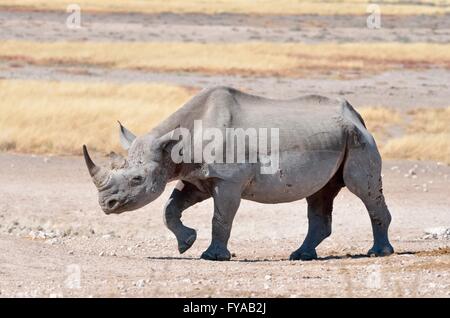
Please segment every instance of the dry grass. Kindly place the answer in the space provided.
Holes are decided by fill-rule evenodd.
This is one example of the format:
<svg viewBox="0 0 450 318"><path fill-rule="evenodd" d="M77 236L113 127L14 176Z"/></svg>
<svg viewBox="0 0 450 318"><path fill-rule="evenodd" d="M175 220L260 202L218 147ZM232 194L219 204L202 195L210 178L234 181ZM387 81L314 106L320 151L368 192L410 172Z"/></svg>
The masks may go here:
<svg viewBox="0 0 450 318"><path fill-rule="evenodd" d="M408 128L408 131L412 133L426 133L430 134L441 133L450 133L450 107L445 108L433 109L428 109L424 108L412 110L408 113L414 117Z"/></svg>
<svg viewBox="0 0 450 318"><path fill-rule="evenodd" d="M373 107L363 107L358 110L364 119L369 129L371 130L375 128L380 127L386 125L399 124L402 120L400 112L394 109L380 106Z"/></svg>
<svg viewBox="0 0 450 318"><path fill-rule="evenodd" d="M197 0L153 0L149 1L137 0L117 0L111 1L95 0L0 0L0 7L42 10L65 10L68 4L77 3L84 11L105 12L161 13L165 12L182 13L202 13L211 14L222 13L259 14L263 15L274 14L284 14L289 15L298 14L341 15L345 14L356 15L366 15L368 0L349 0L322 1L288 0L220 0L211 1ZM406 3L398 0L386 1L380 5L382 14L396 15L431 14L444 14L450 12L449 1L432 0L426 1L416 1L412 3Z"/></svg>
<svg viewBox="0 0 450 318"><path fill-rule="evenodd" d="M428 160L441 161L450 164L450 133L428 134L417 134L411 134L390 140L385 144L382 150L383 157L399 159L403 158L419 160Z"/></svg>
<svg viewBox="0 0 450 318"><path fill-rule="evenodd" d="M260 42L224 44L214 43L203 44L197 43L113 43L67 42L45 43L37 42L5 41L0 44L0 59L15 62L23 62L46 65L87 65L126 69L139 69L162 72L194 72L211 74L254 75L263 76L267 75L290 76L315 76L335 74L368 74L393 69L405 68L414 69L430 67L443 67L450 68L450 44L412 43L348 43L344 44L330 43L313 44L295 43L270 43Z"/></svg>
<svg viewBox="0 0 450 318"><path fill-rule="evenodd" d="M106 153L112 150L119 150L117 119L121 121L140 134L148 132L151 127L169 115L176 109L189 99L193 92L184 88L166 85L153 85L135 84L125 85L103 84L63 83L56 82L10 80L12 81L0 81L0 130L0 149L22 152L65 154L79 154L82 143L87 143L92 149Z"/></svg>
<svg viewBox="0 0 450 318"><path fill-rule="evenodd" d="M411 120L407 125L407 134L403 136L389 140L382 148L383 155L389 158L407 158L419 160L432 160L441 161L450 164L450 107L438 109L428 108L421 108L409 112L409 115L412 116Z"/></svg>

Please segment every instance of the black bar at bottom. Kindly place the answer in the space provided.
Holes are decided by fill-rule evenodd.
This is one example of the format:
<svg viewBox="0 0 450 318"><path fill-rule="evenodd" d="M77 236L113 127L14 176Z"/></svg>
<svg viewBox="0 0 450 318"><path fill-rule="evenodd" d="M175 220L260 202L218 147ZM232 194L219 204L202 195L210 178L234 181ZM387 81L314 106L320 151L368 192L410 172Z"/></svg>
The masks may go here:
<svg viewBox="0 0 450 318"><path fill-rule="evenodd" d="M129 316L132 310L150 314L155 313L185 315L197 315L213 317L235 315L270 317L282 313L293 313L297 314L309 312L324 314L329 313L334 315L352 313L356 314L371 313L376 314L384 312L390 307L399 307L403 314L409 311L419 314L419 312L429 313L429 311L438 312L441 305L444 312L449 309L450 299L353 299L284 299L278 298L272 299L254 299L242 298L220 299L157 299L0 299L0 305L3 311L9 306L15 310L35 312L42 307L48 307L56 314L59 310L73 314L85 314L86 307L99 307L95 309L112 311L117 314Z"/></svg>

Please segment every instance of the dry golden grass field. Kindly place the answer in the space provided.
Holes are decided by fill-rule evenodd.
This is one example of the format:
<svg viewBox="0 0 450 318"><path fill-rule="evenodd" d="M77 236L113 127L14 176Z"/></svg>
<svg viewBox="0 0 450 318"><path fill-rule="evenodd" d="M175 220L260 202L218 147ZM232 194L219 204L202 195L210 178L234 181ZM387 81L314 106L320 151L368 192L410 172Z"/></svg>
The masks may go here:
<svg viewBox="0 0 450 318"><path fill-rule="evenodd" d="M5 41L0 44L0 60L23 62L40 65L86 65L125 69L137 69L156 72L194 72L215 75L278 76L292 77L299 76L315 77L339 71L342 76L357 76L395 69L415 69L435 67L450 69L450 44L410 43L322 43L318 44L286 43L281 44L269 43L233 43L229 44L207 43L104 43L82 42L54 42L48 43L21 41Z"/></svg>
<svg viewBox="0 0 450 318"><path fill-rule="evenodd" d="M135 128L137 133L144 134L152 126L169 115L191 97L192 92L185 88L161 84L131 84L127 85L105 84L62 83L56 82L11 80L13 81L0 81L0 98L2 102L0 108L0 125L2 132L0 139L0 149L24 152L67 154L80 154L80 141L85 140L94 150L101 151L105 153L112 150L118 150L117 135L110 133L117 130L117 119Z"/></svg>

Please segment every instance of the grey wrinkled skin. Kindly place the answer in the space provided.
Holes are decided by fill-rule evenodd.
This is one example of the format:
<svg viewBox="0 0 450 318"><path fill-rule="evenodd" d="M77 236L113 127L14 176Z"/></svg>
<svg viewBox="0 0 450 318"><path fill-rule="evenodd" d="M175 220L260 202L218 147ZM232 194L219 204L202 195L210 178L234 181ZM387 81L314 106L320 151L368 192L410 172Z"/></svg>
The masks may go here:
<svg viewBox="0 0 450 318"><path fill-rule="evenodd" d="M203 90L146 135L137 137L120 124L121 144L129 151L127 160L114 154L110 170L95 165L84 147L86 163L91 176L99 191L99 203L106 214L120 213L137 209L155 200L164 190L167 183L174 180L179 181L164 209L165 224L177 239L179 252L183 253L191 247L196 239L196 231L184 225L181 220L182 212L197 203L212 197L214 201L211 244L201 257L208 260L229 260L232 256L227 247L234 217L242 199L271 204L296 201L307 198L309 227L305 240L299 248L291 254L290 260L310 260L317 257L316 247L331 234L333 200L344 186L363 201L366 207L372 224L374 243L368 253L379 257L394 253L388 238L388 229L391 219L382 191L381 170L381 159L375 141L366 128L362 118L347 101L312 95L290 100L273 100L251 95L226 87L216 87ZM260 163L197 163L173 163L170 153L177 140L172 139L172 133L179 127L190 129L193 135L193 120L202 120L203 127L230 128L279 128L279 169L273 174L261 174Z"/></svg>

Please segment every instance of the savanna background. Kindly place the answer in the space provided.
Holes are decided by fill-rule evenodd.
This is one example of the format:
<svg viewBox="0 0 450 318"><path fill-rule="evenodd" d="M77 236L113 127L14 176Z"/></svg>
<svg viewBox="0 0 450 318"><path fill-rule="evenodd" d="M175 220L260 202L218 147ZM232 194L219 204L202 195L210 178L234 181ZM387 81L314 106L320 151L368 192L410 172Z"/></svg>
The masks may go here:
<svg viewBox="0 0 450 318"><path fill-rule="evenodd" d="M171 0L0 0L0 296L176 296L257 296L280 297L325 296L394 296L399 297L450 296L450 177L450 1L371 1L233 0L229 1ZM165 229L162 220L162 208L173 187L169 185L162 197L141 210L120 216L104 216L96 203L96 193L80 157L82 144L87 143L99 162L106 162L110 151L122 152L119 145L117 119L138 135L147 132L203 88L215 85L228 85L248 92L273 98L290 98L312 93L346 98L362 115L376 139L384 160L384 188L393 218L391 239L398 253L388 258L376 259L363 257L371 243L370 221L362 203L344 189L335 203L333 235L318 248L320 260L309 262L288 262L287 257L301 242L307 230L306 202L299 202L269 206L244 201L236 219L230 243L235 262L217 264L198 260L201 251L208 247L212 202L204 202L185 213L185 223L199 230L197 243L183 256L177 255L175 238ZM77 27L76 12L80 8L81 25ZM372 18L379 13L380 25Z"/></svg>

